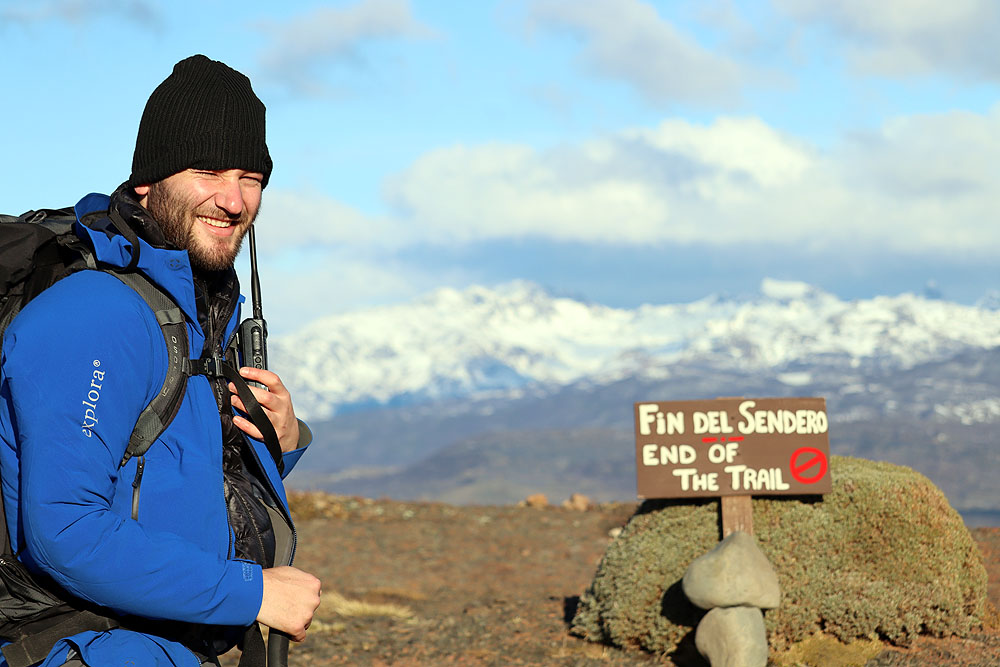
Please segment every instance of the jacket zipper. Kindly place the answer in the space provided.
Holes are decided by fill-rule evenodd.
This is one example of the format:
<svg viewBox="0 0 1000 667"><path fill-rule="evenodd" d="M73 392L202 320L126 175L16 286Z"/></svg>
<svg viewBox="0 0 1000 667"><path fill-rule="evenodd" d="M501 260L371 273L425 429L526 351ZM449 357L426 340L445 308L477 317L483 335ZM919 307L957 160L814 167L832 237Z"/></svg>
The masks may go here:
<svg viewBox="0 0 1000 667"><path fill-rule="evenodd" d="M144 455L138 457L137 461L136 472L132 485L133 486L131 515L133 520L138 520L138 515L140 491L140 487L144 470Z"/></svg>

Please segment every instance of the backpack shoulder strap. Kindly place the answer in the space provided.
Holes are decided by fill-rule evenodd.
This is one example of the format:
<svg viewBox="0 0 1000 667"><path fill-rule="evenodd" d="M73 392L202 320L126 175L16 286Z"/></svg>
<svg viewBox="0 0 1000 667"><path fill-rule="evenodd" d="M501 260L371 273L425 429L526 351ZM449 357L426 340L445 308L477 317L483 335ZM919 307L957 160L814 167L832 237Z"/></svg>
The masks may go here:
<svg viewBox="0 0 1000 667"><path fill-rule="evenodd" d="M119 467L124 466L130 458L143 456L155 440L166 428L177 414L185 392L187 378L190 373L189 347L184 317L180 309L170 297L141 273L108 271L139 294L154 313L163 335L168 355L168 367L162 388L145 409L140 414Z"/></svg>

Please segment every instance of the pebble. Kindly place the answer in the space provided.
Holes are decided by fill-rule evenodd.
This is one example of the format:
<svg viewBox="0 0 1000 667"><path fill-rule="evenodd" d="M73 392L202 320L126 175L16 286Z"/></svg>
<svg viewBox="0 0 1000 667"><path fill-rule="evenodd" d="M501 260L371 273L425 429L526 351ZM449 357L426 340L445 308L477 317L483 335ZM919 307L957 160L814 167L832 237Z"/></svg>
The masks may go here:
<svg viewBox="0 0 1000 667"><path fill-rule="evenodd" d="M548 497L542 493L536 493L531 495L530 495L521 502L520 505L536 508L545 507L549 505Z"/></svg>
<svg viewBox="0 0 1000 667"><path fill-rule="evenodd" d="M587 511L592 505L591 500L586 495L578 493L573 493L569 498L562 503L562 508L578 511Z"/></svg>
<svg viewBox="0 0 1000 667"><path fill-rule="evenodd" d="M755 607L746 607L715 608L709 611L700 622L696 631L695 642L697 649L710 663L712 667L766 667L768 660L768 647L764 622L761 610Z"/></svg>
<svg viewBox="0 0 1000 667"><path fill-rule="evenodd" d="M775 570L752 536L740 531L734 531L709 552L693 561L686 571L682 581L683 590L692 603L703 609L745 606L769 609L778 607L781 595L780 587Z"/></svg>

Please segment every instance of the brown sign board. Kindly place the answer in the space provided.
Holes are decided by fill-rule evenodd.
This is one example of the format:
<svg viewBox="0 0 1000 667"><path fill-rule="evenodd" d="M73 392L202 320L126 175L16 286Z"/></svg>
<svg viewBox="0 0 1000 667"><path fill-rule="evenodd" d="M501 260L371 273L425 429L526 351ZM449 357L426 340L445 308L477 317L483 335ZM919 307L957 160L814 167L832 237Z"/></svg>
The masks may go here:
<svg viewBox="0 0 1000 667"><path fill-rule="evenodd" d="M830 492L828 420L824 398L726 398L700 401L647 401L634 404L638 498L685 498L736 495L812 495Z"/></svg>

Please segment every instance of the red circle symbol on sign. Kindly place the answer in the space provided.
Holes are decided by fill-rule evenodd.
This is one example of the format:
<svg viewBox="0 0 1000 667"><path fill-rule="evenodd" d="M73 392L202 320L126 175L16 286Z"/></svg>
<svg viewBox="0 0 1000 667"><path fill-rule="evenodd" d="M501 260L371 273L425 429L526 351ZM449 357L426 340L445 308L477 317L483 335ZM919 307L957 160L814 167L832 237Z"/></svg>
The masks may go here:
<svg viewBox="0 0 1000 667"><path fill-rule="evenodd" d="M819 449L812 447L803 447L796 450L792 455L790 461L790 471L793 478L801 484L812 484L817 482L826 474L828 466L826 455Z"/></svg>

